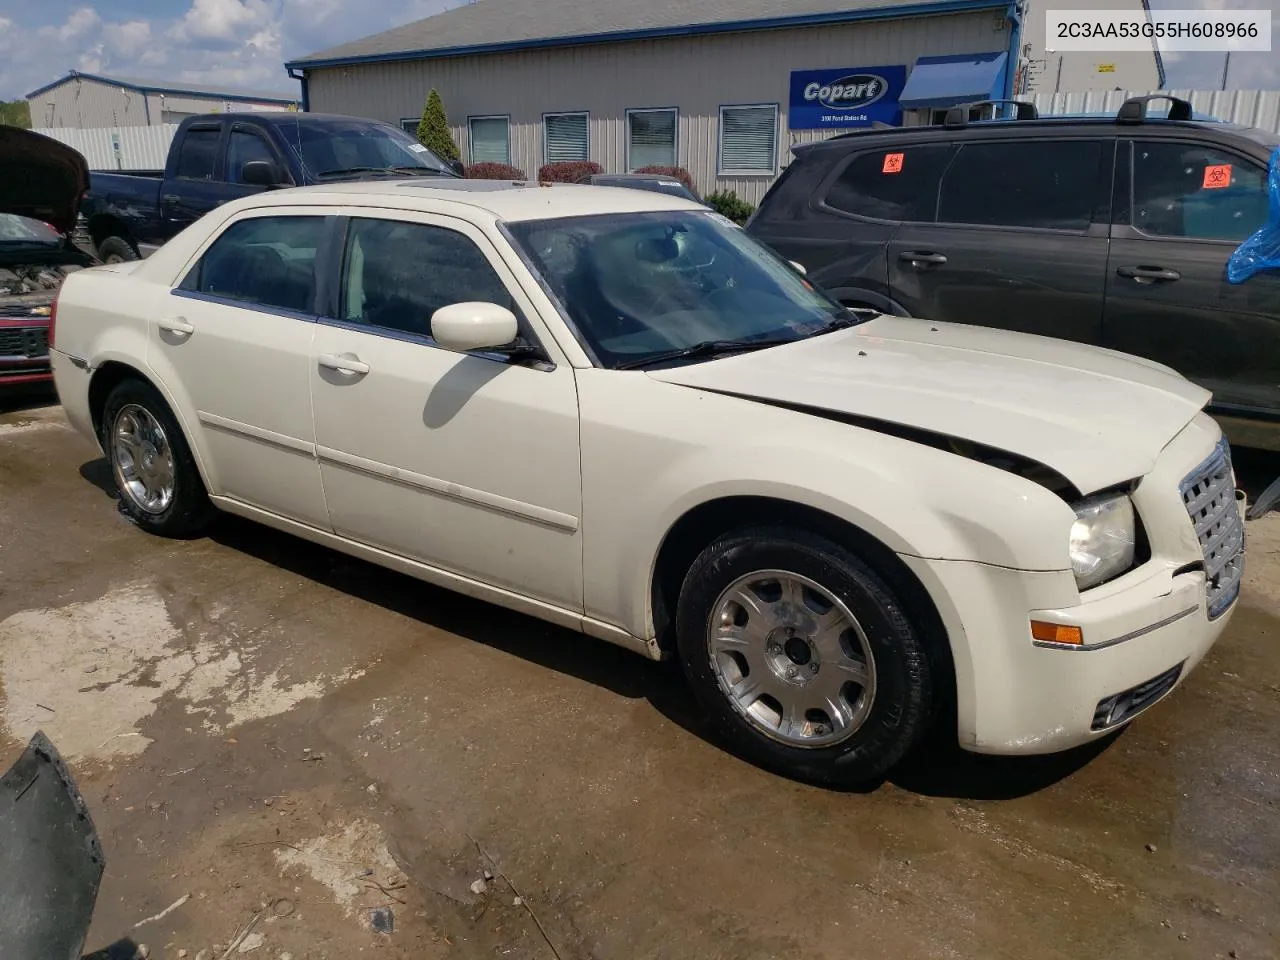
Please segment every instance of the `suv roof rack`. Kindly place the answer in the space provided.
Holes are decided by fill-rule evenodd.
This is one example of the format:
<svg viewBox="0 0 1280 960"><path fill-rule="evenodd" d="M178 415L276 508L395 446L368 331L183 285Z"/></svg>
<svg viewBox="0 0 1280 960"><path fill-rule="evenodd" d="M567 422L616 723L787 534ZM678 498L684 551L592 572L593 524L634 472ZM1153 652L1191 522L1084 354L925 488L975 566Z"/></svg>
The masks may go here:
<svg viewBox="0 0 1280 960"><path fill-rule="evenodd" d="M992 99L960 104L949 109L944 119L944 126L953 129L967 126L970 112L977 108L1007 104L1012 104L1016 107L1014 119L1018 121L1039 119L1038 109L1033 103L1011 99Z"/></svg>
<svg viewBox="0 0 1280 960"><path fill-rule="evenodd" d="M1152 100L1166 100L1170 102L1167 119L1171 121L1188 121L1193 119L1193 108L1189 101L1167 94L1153 94L1128 99L1122 105L1116 115L1116 122L1120 124L1141 124L1146 120L1147 106Z"/></svg>

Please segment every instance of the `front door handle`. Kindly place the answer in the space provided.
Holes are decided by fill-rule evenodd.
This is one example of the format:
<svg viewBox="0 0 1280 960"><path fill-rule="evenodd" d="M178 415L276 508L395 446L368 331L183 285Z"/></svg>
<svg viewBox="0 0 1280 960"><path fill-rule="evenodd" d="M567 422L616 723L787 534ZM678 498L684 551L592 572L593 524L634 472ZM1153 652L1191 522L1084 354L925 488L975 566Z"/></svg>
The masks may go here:
<svg viewBox="0 0 1280 960"><path fill-rule="evenodd" d="M195 332L195 327L181 318L169 318L159 320L157 324L160 330L184 336L189 336Z"/></svg>
<svg viewBox="0 0 1280 960"><path fill-rule="evenodd" d="M353 355L333 355L327 354L318 356L318 364L322 367L350 376L361 376L370 372L370 366Z"/></svg>
<svg viewBox="0 0 1280 960"><path fill-rule="evenodd" d="M1179 280L1181 276L1177 271L1153 266L1120 266L1116 271L1119 276L1130 279L1142 284L1150 284L1160 282L1173 282Z"/></svg>
<svg viewBox="0 0 1280 960"><path fill-rule="evenodd" d="M947 263L947 257L942 254L924 251L905 251L899 254L900 260L909 262L914 266L943 265Z"/></svg>

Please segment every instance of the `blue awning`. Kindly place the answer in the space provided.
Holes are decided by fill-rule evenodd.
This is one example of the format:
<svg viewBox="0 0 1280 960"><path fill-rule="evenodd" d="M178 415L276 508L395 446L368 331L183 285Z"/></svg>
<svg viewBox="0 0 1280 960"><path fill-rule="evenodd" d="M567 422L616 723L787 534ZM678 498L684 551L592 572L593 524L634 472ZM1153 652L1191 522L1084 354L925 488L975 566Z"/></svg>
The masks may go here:
<svg viewBox="0 0 1280 960"><path fill-rule="evenodd" d="M902 109L936 109L949 107L968 102L1003 98L1005 74L1008 56L1006 51L978 54L968 54L918 58L909 76L899 100Z"/></svg>

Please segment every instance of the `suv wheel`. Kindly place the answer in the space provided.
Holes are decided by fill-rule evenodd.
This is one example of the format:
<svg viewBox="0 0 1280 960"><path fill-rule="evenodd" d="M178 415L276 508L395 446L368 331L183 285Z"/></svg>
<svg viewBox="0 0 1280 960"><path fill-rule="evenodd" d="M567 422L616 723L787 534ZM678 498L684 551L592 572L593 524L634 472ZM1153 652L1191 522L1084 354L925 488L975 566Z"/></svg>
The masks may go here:
<svg viewBox="0 0 1280 960"><path fill-rule="evenodd" d="M138 255L130 243L122 237L112 236L103 240L97 247L97 252L100 259L107 264L131 261L139 259Z"/></svg>
<svg viewBox="0 0 1280 960"><path fill-rule="evenodd" d="M103 446L109 460L124 512L141 527L161 536L182 537L197 533L208 524L215 512L182 432L164 399L153 386L131 378L117 385L108 396L102 416Z"/></svg>
<svg viewBox="0 0 1280 960"><path fill-rule="evenodd" d="M924 641L884 578L847 549L806 531L764 528L734 532L714 542L695 560L683 584L677 607L677 639L685 671L700 702L735 749L753 762L806 781L825 784L847 784L876 779L899 761L926 731L933 708L934 678Z"/></svg>

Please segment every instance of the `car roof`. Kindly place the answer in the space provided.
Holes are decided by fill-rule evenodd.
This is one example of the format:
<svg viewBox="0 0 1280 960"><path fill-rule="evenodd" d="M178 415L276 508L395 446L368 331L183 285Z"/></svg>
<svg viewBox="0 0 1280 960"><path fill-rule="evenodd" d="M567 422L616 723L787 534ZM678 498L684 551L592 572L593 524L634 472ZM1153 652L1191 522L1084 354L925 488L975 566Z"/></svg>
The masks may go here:
<svg viewBox="0 0 1280 960"><path fill-rule="evenodd" d="M705 208L683 198L660 193L608 186L520 181L410 177L404 179L346 182L284 189L255 195L239 202L247 209L293 205L339 205L376 207L438 213L442 204L482 211L499 220L508 222L600 214L685 210L705 212Z"/></svg>

